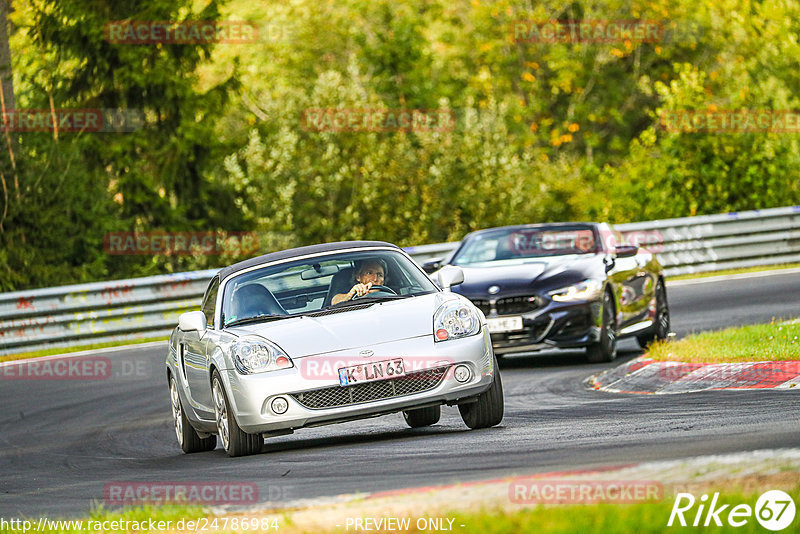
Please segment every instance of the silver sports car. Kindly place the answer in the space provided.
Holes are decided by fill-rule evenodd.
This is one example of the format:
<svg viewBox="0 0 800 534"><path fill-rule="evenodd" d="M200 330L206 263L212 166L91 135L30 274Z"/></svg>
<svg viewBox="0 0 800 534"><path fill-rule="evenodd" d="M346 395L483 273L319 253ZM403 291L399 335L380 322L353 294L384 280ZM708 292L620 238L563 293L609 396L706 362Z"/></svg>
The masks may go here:
<svg viewBox="0 0 800 534"><path fill-rule="evenodd" d="M230 457L260 452L264 438L291 433L296 429L377 416L402 411L407 424L412 427L431 425L439 421L441 404L457 405L465 425L473 429L494 426L501 422L504 408L502 386L483 313L464 297L449 291L450 286L463 282L463 273L459 267L448 267L438 272L438 286L398 247L384 242L343 242L303 247L253 258L221 270L210 282L199 311L184 313L171 336L166 366L175 430L181 449L188 453L215 449L218 437Z"/></svg>

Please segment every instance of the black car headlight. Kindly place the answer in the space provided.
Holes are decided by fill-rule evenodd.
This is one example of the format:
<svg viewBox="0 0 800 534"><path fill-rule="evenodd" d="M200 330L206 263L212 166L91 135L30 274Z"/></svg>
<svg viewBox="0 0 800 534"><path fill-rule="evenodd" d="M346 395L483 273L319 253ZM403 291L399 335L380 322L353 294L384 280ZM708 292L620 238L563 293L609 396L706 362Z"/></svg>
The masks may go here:
<svg viewBox="0 0 800 534"><path fill-rule="evenodd" d="M479 315L475 308L459 300L454 300L445 303L435 312L433 322L434 340L438 342L470 336L480 332L481 324Z"/></svg>
<svg viewBox="0 0 800 534"><path fill-rule="evenodd" d="M553 301L560 302L590 301L598 299L602 293L603 289L603 284L600 280L588 279L576 284L566 287L551 291L548 294Z"/></svg>
<svg viewBox="0 0 800 534"><path fill-rule="evenodd" d="M293 362L285 352L275 345L263 339L254 337L246 337L233 344L232 349L232 354L234 363L238 371L242 374L253 374L293 367Z"/></svg>

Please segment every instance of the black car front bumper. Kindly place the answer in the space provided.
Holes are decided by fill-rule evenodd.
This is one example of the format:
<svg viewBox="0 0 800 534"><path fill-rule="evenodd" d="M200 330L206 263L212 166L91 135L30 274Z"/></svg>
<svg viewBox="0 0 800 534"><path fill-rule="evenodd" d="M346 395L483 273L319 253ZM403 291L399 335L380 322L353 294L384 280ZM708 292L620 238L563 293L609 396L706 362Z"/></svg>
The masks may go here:
<svg viewBox="0 0 800 534"><path fill-rule="evenodd" d="M531 312L516 314L522 317L523 329L519 330L491 334L492 345L496 354L525 351L532 351L550 348L577 348L589 345L599 340L601 320L601 301L566 303L549 302L544 308ZM486 318L499 317L509 317L489 314Z"/></svg>

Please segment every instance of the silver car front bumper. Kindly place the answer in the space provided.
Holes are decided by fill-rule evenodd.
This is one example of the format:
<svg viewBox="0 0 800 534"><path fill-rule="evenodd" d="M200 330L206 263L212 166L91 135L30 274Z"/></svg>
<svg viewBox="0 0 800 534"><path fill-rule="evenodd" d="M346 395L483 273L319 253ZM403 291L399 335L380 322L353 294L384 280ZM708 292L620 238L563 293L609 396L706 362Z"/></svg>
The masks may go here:
<svg viewBox="0 0 800 534"><path fill-rule="evenodd" d="M239 427L247 433L270 433L351 420L421 407L455 402L477 396L491 385L495 371L493 354L489 335L484 326L481 335L435 343L432 336L417 337L374 346L356 348L331 354L318 355L295 359L293 368L250 375L243 375L233 369L220 372ZM338 367L356 362L375 362L403 358L408 374L391 380L397 381L393 386L388 379L350 386L341 386L338 377ZM341 403L342 397L349 400L343 405L326 407L324 402L310 409L308 397L331 399L334 404ZM459 365L466 365L470 371L469 379L462 383L455 379L453 370ZM282 414L274 413L271 402L277 397L283 397L288 403L288 409ZM361 353L369 351L373 353L367 360ZM426 390L414 392L424 382ZM361 388L358 392L343 391L349 388Z"/></svg>

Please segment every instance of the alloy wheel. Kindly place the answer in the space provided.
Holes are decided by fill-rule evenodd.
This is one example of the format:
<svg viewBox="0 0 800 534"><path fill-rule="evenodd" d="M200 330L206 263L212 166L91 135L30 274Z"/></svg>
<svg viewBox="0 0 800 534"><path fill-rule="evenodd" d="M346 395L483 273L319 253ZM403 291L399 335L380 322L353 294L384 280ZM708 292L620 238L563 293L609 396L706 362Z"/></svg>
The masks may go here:
<svg viewBox="0 0 800 534"><path fill-rule="evenodd" d="M170 393L174 426L179 445L183 446L183 419L182 408L174 377L170 379Z"/></svg>
<svg viewBox="0 0 800 534"><path fill-rule="evenodd" d="M612 300L610 295L607 291L604 296L603 309L603 323L602 327L604 331L604 337L603 341L607 353L612 354L615 352L616 346L616 334L614 326L615 320Z"/></svg>
<svg viewBox="0 0 800 534"><path fill-rule="evenodd" d="M669 310L664 289L662 285L659 285L657 293L657 301L656 320L657 326L656 339L666 339L670 328L670 319Z"/></svg>
<svg viewBox="0 0 800 534"><path fill-rule="evenodd" d="M219 380L215 377L213 384L212 390L215 410L218 434L226 451L229 449L229 442L230 438L229 431L228 413L225 399L221 384Z"/></svg>

